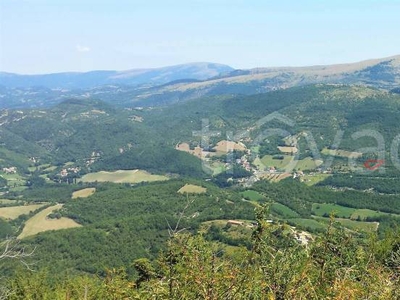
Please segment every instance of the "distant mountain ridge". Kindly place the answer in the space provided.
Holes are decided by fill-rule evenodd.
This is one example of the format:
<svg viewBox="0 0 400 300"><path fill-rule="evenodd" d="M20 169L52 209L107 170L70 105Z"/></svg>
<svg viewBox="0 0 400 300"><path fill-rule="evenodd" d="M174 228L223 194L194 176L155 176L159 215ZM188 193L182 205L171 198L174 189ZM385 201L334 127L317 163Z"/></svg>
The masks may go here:
<svg viewBox="0 0 400 300"><path fill-rule="evenodd" d="M42 75L18 75L6 73L0 73L0 108L18 108L51 106L69 98L93 98L125 107L140 107L161 106L210 96L229 95L252 95L299 86L322 84L360 85L399 93L400 81L400 55L386 58L363 61L355 63L321 66L295 67L258 68L246 70L235 70L228 66L210 63L195 63L155 69L145 69L125 71L96 71L85 73L65 73Z"/></svg>
<svg viewBox="0 0 400 300"><path fill-rule="evenodd" d="M90 88L103 85L109 85L113 84L120 85L140 85L144 84L161 85L173 81L188 79L197 80L204 80L215 77L221 74L228 73L234 69L226 65L213 63L201 62L199 63L192 63L152 69L137 69L122 71L93 71L81 73L77 72L71 72L36 75L23 75L11 73L0 72L0 85L15 88L24 88L38 86L38 87L75 89Z"/></svg>

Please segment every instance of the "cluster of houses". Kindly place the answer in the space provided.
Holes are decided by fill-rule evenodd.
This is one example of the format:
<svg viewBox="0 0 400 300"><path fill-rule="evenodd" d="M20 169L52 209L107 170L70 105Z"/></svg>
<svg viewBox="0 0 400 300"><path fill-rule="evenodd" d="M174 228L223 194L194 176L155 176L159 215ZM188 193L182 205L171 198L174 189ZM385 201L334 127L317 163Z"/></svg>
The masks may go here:
<svg viewBox="0 0 400 300"><path fill-rule="evenodd" d="M80 169L79 167L68 167L70 168L65 168L61 170L59 174L61 177L65 177L69 175L69 173L73 173L75 174L79 173Z"/></svg>
<svg viewBox="0 0 400 300"><path fill-rule="evenodd" d="M236 163L240 165L245 169L248 171L251 171L251 167L250 163L245 155L244 154L241 158L236 160Z"/></svg>
<svg viewBox="0 0 400 300"><path fill-rule="evenodd" d="M17 173L17 167L13 166L8 168L6 167L2 168L2 171L6 173L7 174L13 174Z"/></svg>
<svg viewBox="0 0 400 300"><path fill-rule="evenodd" d="M85 163L86 163L86 166L88 166L92 164L101 157L101 154L99 152L95 152L93 151L90 158L87 159Z"/></svg>

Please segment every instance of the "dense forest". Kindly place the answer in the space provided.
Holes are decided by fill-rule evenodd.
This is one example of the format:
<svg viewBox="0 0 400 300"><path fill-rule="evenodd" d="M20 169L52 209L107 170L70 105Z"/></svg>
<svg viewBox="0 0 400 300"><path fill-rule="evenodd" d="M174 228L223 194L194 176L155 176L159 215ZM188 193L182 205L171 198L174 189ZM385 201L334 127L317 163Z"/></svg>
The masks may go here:
<svg viewBox="0 0 400 300"><path fill-rule="evenodd" d="M313 85L273 91L266 94L211 96L166 106L146 108L116 107L98 100L68 100L48 109L7 110L1 113L0 143L1 191L0 207L11 213L0 219L0 299L132 299L399 299L400 191L397 183L400 178L393 157L396 151L392 144L397 134L396 117L400 111L399 95L371 88L353 86ZM20 236L31 219L52 206L61 208L44 216L45 221L73 221L74 228L38 232L24 237ZM322 160L321 164L302 169L298 166L289 174L281 173L282 168L270 168L272 163L294 157L294 153L282 153L278 146L295 148L299 160ZM201 131L211 135L205 149L213 154L205 160L175 148L180 143L187 142L191 149L204 143ZM245 150L219 153L213 147L222 140L239 141ZM351 153L365 147L376 147L356 158L364 172L352 172L349 167ZM363 163L383 153L385 161L380 169L366 172ZM367 129L379 133L386 144L377 150L377 140L367 134L358 138L353 134ZM122 171L143 172L147 177L142 181L123 181ZM98 179L112 171L117 178L114 183ZM147 182L154 173L166 181ZM270 128L280 129L283 134L270 136ZM73 195L84 190L92 191L83 197ZM96 174L97 179L84 181L84 176ZM24 213L13 215L13 208L23 209ZM339 143L335 143L338 133L344 133ZM256 159L262 162L263 168L257 169ZM187 185L192 191L180 192ZM331 166L323 163L333 159Z"/></svg>
<svg viewBox="0 0 400 300"><path fill-rule="evenodd" d="M254 228L249 249L241 248L234 253L225 253L219 244L206 239L200 234L194 236L183 232L171 231L165 249L153 261L143 258L132 260L123 267L107 270L103 277L84 275L67 276L61 279L54 278L48 271L32 272L20 270L15 276L2 283L2 293L8 295L7 299L187 299L382 299L398 299L400 295L400 276L399 272L400 260L400 237L398 232L387 235L382 241L373 236L363 242L344 229L332 219L328 228L324 234L319 236L307 247L295 242L286 225L266 223L266 218L268 214L265 207L257 210L256 219L258 225ZM126 266L131 266L135 273L133 277L127 273Z"/></svg>

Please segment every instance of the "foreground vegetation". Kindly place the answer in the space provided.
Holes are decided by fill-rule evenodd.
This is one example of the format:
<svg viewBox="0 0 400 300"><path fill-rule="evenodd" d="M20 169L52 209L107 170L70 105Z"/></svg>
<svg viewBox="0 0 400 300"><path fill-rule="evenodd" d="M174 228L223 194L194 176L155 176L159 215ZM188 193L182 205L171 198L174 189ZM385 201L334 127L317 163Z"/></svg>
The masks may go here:
<svg viewBox="0 0 400 300"><path fill-rule="evenodd" d="M366 240L361 240L343 228L332 219L323 235L317 237L307 247L295 241L285 225L266 223L266 210L262 208L256 212L257 225L253 231L250 248L239 248L233 253L225 253L219 244L208 240L206 236L200 234L196 235L171 230L165 250L152 262L145 258L138 259L130 263L137 273L134 277L127 276L126 267L108 270L104 278L85 275L74 275L56 281L47 271L36 272L22 271L3 283L3 292L8 294L7 299L247 299L396 299L400 298L400 231L391 232L382 241L373 236Z"/></svg>

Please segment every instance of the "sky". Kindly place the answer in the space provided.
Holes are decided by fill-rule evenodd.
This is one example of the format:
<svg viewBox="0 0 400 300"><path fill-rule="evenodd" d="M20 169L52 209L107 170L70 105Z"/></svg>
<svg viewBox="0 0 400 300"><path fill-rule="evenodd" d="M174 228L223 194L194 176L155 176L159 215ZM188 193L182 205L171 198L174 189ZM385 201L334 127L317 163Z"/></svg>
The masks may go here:
<svg viewBox="0 0 400 300"><path fill-rule="evenodd" d="M226 64L239 69L278 66L303 66L355 62L372 58L381 58L400 54L400 1L346 0L323 1L309 0L183 0L4 0L0 0L0 71L27 74L39 74L71 71L110 70L126 70L140 68L152 68L194 62L212 62Z"/></svg>

